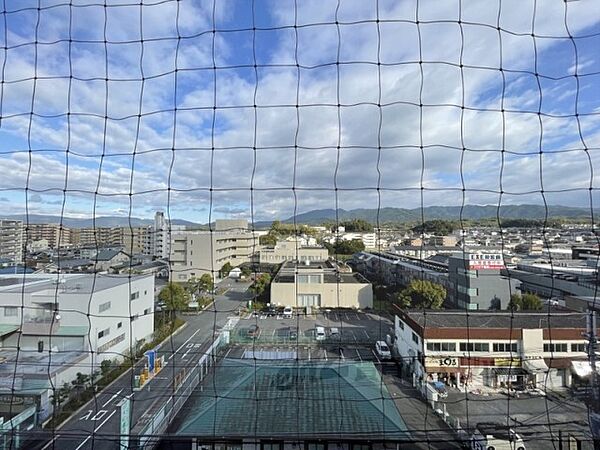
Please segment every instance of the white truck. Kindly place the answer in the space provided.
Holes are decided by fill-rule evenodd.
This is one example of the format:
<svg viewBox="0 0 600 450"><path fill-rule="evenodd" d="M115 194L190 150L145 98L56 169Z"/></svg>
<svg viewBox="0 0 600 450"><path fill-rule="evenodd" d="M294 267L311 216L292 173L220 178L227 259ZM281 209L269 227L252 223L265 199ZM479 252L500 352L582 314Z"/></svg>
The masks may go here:
<svg viewBox="0 0 600 450"><path fill-rule="evenodd" d="M471 437L470 446L471 450L526 450L524 442L520 435L510 428L505 425L493 423L479 423Z"/></svg>

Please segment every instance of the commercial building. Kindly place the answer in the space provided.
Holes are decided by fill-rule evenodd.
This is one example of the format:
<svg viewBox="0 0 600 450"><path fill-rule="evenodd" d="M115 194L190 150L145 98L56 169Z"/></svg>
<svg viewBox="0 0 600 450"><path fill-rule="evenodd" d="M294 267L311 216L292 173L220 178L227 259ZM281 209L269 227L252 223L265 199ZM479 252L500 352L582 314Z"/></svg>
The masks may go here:
<svg viewBox="0 0 600 450"><path fill-rule="evenodd" d="M13 397L35 399L39 415L42 420L52 412L50 401L53 386L61 386L74 380L78 371L90 375L100 369L100 363L107 359L121 359L146 340L151 339L153 332L154 276L63 275L32 274L24 276L0 275L0 315L2 319L0 329L0 359L8 363L0 365L0 393L6 389Z"/></svg>
<svg viewBox="0 0 600 450"><path fill-rule="evenodd" d="M259 264L279 264L286 261L323 261L328 259L328 249L318 246L302 246L299 241L295 240L289 241L278 241L274 247L262 247L259 251Z"/></svg>
<svg viewBox="0 0 600 450"><path fill-rule="evenodd" d="M246 221L228 221L222 220L216 222L214 231L177 231L171 233L170 253L171 273L170 278L174 281L186 281L193 277L197 278L206 273L216 276L224 264L228 263L234 266L251 261L253 255L259 247L258 237L256 233L248 230Z"/></svg>
<svg viewBox="0 0 600 450"><path fill-rule="evenodd" d="M9 260L15 263L23 263L23 251L24 247L23 236L23 221L0 219L0 258Z"/></svg>
<svg viewBox="0 0 600 450"><path fill-rule="evenodd" d="M444 381L449 384L458 386L500 388L508 385L525 387L529 386L544 389L562 389L571 385L573 381L572 373L587 362L586 341L583 335L586 330L586 314L578 312L522 312L435 310L408 310L395 317L395 345L408 372L413 374L415 381Z"/></svg>
<svg viewBox="0 0 600 450"><path fill-rule="evenodd" d="M478 309L507 309L511 294L516 292L518 281L510 279L504 276L503 271L505 267L502 253L476 251L478 252L467 252L455 253L448 258L448 276L449 280L448 299L456 308L473 310Z"/></svg>
<svg viewBox="0 0 600 450"><path fill-rule="evenodd" d="M349 268L341 267L331 261L316 262L312 261L306 261L302 263L288 261L284 263L272 281L270 291L270 299L273 304L303 308L307 307L312 308L373 308L373 296L372 285L360 274L351 272Z"/></svg>

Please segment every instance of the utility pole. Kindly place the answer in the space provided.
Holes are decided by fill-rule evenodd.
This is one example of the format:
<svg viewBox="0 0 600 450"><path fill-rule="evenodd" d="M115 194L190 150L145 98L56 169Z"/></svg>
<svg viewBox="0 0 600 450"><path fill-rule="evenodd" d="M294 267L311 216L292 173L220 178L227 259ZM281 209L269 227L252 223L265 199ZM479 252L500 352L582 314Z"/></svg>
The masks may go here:
<svg viewBox="0 0 600 450"><path fill-rule="evenodd" d="M592 404L590 408L590 427L594 442L594 449L600 450L600 381L596 363L597 328L596 313L595 311L589 311L587 319L587 326L588 350L588 355L591 367Z"/></svg>

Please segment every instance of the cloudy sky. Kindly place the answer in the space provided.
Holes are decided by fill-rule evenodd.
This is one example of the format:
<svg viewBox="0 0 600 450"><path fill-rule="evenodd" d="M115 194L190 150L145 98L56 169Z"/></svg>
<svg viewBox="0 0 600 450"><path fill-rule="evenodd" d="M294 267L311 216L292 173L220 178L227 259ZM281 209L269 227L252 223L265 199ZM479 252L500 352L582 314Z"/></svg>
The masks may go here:
<svg viewBox="0 0 600 450"><path fill-rule="evenodd" d="M0 111L0 215L28 212L74 216L129 215L151 217L156 209L167 210L171 217L203 222L221 217L286 218L295 212L326 208L416 207L430 205L547 203L589 207L591 197L597 207L600 136L600 15L593 0L498 1L318 0L144 1L144 6L130 0L110 1L105 8L96 0L39 0L12 0L8 0L0 22L1 60Z"/></svg>

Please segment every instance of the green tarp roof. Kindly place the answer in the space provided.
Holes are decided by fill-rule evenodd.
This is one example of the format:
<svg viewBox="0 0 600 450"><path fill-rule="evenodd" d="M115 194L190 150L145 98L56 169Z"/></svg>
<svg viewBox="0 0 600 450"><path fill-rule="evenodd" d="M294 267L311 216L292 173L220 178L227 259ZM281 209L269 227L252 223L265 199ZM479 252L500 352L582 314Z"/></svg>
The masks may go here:
<svg viewBox="0 0 600 450"><path fill-rule="evenodd" d="M215 370L214 375L203 382L203 390L197 389L183 411L184 417L176 433L196 436L298 438L304 439L312 437L367 437L371 439L400 439L408 437L407 428L394 402L374 365L368 362L358 363L312 363L304 361L225 360Z"/></svg>

